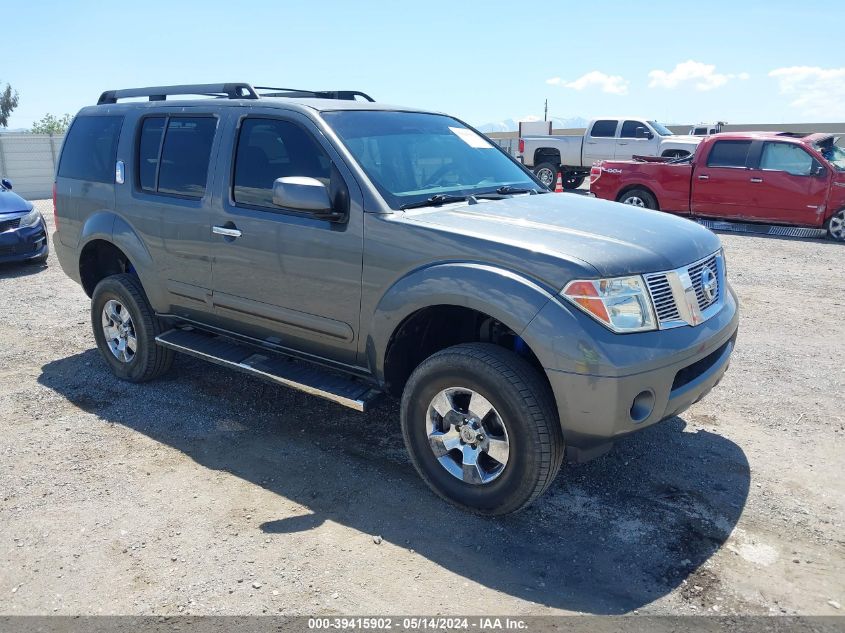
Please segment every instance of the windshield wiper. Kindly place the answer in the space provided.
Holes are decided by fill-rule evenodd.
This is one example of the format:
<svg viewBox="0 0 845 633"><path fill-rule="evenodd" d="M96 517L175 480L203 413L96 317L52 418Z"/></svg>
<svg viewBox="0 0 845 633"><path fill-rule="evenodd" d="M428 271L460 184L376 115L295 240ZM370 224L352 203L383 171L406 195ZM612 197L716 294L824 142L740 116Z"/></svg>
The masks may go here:
<svg viewBox="0 0 845 633"><path fill-rule="evenodd" d="M425 207L430 206L438 206L443 204L466 201L469 197L449 194L436 194L426 199L415 202L403 204L398 208L402 210Z"/></svg>
<svg viewBox="0 0 845 633"><path fill-rule="evenodd" d="M511 185L504 185L496 188L496 193L501 195L516 194L523 194L527 193L533 195L538 193L535 189L531 188L525 188L515 187Z"/></svg>

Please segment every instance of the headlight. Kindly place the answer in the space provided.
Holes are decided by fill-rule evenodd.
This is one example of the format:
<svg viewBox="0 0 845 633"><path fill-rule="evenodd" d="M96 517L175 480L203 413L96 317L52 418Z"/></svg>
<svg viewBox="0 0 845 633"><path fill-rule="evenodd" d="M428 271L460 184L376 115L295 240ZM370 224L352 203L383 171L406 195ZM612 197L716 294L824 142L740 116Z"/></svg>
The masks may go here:
<svg viewBox="0 0 845 633"><path fill-rule="evenodd" d="M43 219L39 211L34 207L26 216L22 217L19 224L19 228L27 228L35 226Z"/></svg>
<svg viewBox="0 0 845 633"><path fill-rule="evenodd" d="M565 298L582 310L613 331L619 333L638 332L656 329L656 321L650 300L642 276L630 276L617 278L594 280L575 280L566 285L562 293Z"/></svg>

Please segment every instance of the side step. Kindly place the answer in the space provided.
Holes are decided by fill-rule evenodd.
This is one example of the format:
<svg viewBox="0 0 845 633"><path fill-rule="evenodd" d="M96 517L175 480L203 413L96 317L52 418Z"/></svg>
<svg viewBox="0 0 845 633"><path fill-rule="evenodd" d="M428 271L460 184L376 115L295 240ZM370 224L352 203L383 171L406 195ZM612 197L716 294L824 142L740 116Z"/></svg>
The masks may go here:
<svg viewBox="0 0 845 633"><path fill-rule="evenodd" d="M257 376L264 379L313 395L324 398L362 412L366 411L369 405L381 395L380 391L362 381L304 361L262 350L225 337L193 329L172 329L156 337L156 342L167 348Z"/></svg>
<svg viewBox="0 0 845 633"><path fill-rule="evenodd" d="M715 220L697 219L698 223L712 230L730 232L737 232L763 235L767 235L802 238L825 238L828 232L824 229L819 229L803 227L797 227L777 225L755 224Z"/></svg>

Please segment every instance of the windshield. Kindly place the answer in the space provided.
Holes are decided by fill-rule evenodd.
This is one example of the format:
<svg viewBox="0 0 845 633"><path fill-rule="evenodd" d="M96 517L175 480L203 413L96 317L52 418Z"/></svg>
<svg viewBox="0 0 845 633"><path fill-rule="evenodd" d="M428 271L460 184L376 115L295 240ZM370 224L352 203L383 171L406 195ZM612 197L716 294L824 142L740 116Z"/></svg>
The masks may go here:
<svg viewBox="0 0 845 633"><path fill-rule="evenodd" d="M541 191L541 187L518 165L482 137L455 119L442 115L406 112L346 110L323 113L323 117L334 130L391 207L396 209L439 195L465 196L493 192L503 186Z"/></svg>
<svg viewBox="0 0 845 633"><path fill-rule="evenodd" d="M845 171L845 150L843 147L833 144L833 139L816 146L824 158L828 160L834 167L838 171Z"/></svg>
<svg viewBox="0 0 845 633"><path fill-rule="evenodd" d="M670 136L674 134L670 130L660 123L653 120L648 122L653 128L658 135L663 136Z"/></svg>

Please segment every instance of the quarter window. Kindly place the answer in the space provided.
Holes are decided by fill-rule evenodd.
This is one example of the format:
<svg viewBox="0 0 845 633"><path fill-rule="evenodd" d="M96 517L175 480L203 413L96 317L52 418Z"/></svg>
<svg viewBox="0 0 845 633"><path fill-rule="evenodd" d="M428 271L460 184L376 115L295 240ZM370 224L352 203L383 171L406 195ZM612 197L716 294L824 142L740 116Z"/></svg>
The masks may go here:
<svg viewBox="0 0 845 633"><path fill-rule="evenodd" d="M641 122L628 120L623 123L620 135L621 138L636 138L636 129L641 126L646 131L649 129Z"/></svg>
<svg viewBox="0 0 845 633"><path fill-rule="evenodd" d="M594 123L591 132L591 137L607 137L612 138L615 134L617 125L617 121L613 120L599 120Z"/></svg>
<svg viewBox="0 0 845 633"><path fill-rule="evenodd" d="M212 145L217 122L215 117L169 117L161 153L158 178L158 192L197 198L201 198L205 192Z"/></svg>
<svg viewBox="0 0 845 633"><path fill-rule="evenodd" d="M139 142L138 159L138 173L139 185L142 189L155 192L156 188L156 175L159 159L159 154L166 121L165 117L150 117L143 120Z"/></svg>
<svg viewBox="0 0 845 633"><path fill-rule="evenodd" d="M707 167L745 167L749 151L751 145L751 141L718 141L713 146L708 157L707 162Z"/></svg>
<svg viewBox="0 0 845 633"><path fill-rule="evenodd" d="M116 153L123 117L111 116L77 116L66 138L57 176L81 180L108 183L115 183L115 173Z"/></svg>
<svg viewBox="0 0 845 633"><path fill-rule="evenodd" d="M782 171L794 175L808 176L812 173L814 164L818 164L813 157L797 145L785 143L765 143L762 151L760 169Z"/></svg>
<svg viewBox="0 0 845 633"><path fill-rule="evenodd" d="M242 123L238 140L235 164L233 198L238 203L269 207L273 207L273 183L278 178L296 176L316 178L329 187L332 173L332 161L311 134L297 125L288 121L247 117Z"/></svg>

